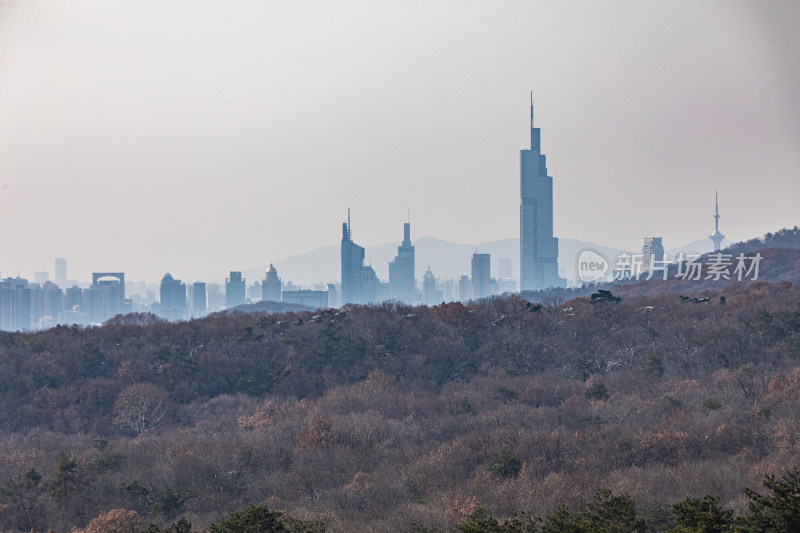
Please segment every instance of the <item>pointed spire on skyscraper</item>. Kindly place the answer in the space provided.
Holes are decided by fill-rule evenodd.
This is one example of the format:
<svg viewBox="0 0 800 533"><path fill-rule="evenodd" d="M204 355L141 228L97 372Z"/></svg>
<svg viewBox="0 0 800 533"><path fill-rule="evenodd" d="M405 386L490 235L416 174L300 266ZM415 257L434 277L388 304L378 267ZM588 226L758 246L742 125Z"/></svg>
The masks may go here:
<svg viewBox="0 0 800 533"><path fill-rule="evenodd" d="M531 115L530 120L531 128L533 128L534 122L534 112L533 97L533 93L531 89L530 94L530 99L531 97L530 106L530 111Z"/></svg>
<svg viewBox="0 0 800 533"><path fill-rule="evenodd" d="M348 208L347 222L343 222L342 225L343 232L342 237L342 242L348 242L352 241L352 235L350 223L350 208Z"/></svg>

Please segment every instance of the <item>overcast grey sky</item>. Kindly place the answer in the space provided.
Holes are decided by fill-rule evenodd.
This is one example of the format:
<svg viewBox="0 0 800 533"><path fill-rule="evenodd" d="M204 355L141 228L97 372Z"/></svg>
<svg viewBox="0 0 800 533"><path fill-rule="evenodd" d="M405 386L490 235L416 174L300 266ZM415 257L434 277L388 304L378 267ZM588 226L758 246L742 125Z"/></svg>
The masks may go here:
<svg viewBox="0 0 800 533"><path fill-rule="evenodd" d="M230 270L252 267L339 241L347 207L352 207L354 239L363 246L398 240L410 207L413 237L428 236L470 244L519 235L519 152L528 142L528 90L534 90L536 116L555 189L555 235L636 250L645 235L662 235L667 248L702 239L713 231L713 189L720 188L721 231L735 241L800 223L800 71L800 5L795 2L676 1L542 2L523 1L291 2L200 0L1 0L0 5L0 271L4 275L51 269L53 257L68 257L71 278L87 278L91 272L125 270L129 279L159 280L166 270L183 279L221 279Z"/></svg>

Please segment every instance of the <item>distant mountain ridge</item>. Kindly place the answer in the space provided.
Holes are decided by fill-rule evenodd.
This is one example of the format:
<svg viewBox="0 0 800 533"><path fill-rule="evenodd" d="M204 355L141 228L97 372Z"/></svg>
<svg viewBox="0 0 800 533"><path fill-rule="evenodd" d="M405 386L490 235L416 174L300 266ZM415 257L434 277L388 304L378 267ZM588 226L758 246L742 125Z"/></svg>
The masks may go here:
<svg viewBox="0 0 800 533"><path fill-rule="evenodd" d="M427 236L412 241L416 250L416 278L422 278L429 265L436 278L456 278L465 274L469 275L472 254L476 251L491 254L491 272L493 277L499 277L499 258L511 258L512 277L519 278L519 238L509 238L474 244L455 243ZM340 278L340 248L338 244L321 247L308 252L273 262L281 278L297 284L336 283ZM589 249L600 253L611 261L621 250L616 248L569 238L559 238L559 273L569 279L575 279L577 257L582 250ZM365 264L371 265L381 280L388 281L388 264L396 255L399 242L391 242L365 248ZM670 258L681 252L706 253L712 251L713 245L708 238L675 248L668 249L667 253ZM247 269L243 273L249 284L263 279L267 264L260 267ZM730 246L733 242L725 240L722 246Z"/></svg>

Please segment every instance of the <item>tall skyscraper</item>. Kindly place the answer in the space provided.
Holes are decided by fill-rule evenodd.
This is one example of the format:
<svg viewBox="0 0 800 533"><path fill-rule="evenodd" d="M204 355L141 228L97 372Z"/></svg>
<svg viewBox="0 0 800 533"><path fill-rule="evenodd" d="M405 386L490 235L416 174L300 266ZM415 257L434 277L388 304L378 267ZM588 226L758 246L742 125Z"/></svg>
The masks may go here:
<svg viewBox="0 0 800 533"><path fill-rule="evenodd" d="M472 281L470 277L466 275L462 275L456 282L454 287L456 292L454 298L463 303L469 302L472 298Z"/></svg>
<svg viewBox="0 0 800 533"><path fill-rule="evenodd" d="M160 290L160 312L162 317L171 321L182 320L185 316L187 298L186 285L179 280L173 278L170 273L166 273L161 281Z"/></svg>
<svg viewBox="0 0 800 533"><path fill-rule="evenodd" d="M230 271L230 278L226 278L226 285L225 298L226 308L229 309L245 304L246 298L246 281L242 276L241 271Z"/></svg>
<svg viewBox="0 0 800 533"><path fill-rule="evenodd" d="M432 306L437 304L437 284L436 279L429 266L423 276L423 301L426 306Z"/></svg>
<svg viewBox="0 0 800 533"><path fill-rule="evenodd" d="M129 312L130 302L125 300L125 274L120 272L92 273L92 284L88 292L88 307L92 322L101 323L117 315Z"/></svg>
<svg viewBox="0 0 800 533"><path fill-rule="evenodd" d="M519 288L523 291L540 290L552 287L566 287L566 281L558 276L558 239L553 237L553 178L547 175L546 157L541 151L540 128L534 128L533 97L531 92L531 134L531 149L521 150L521 195L520 218L520 256L521 266L520 273L521 283Z"/></svg>
<svg viewBox="0 0 800 533"><path fill-rule="evenodd" d="M265 277L262 282L262 301L269 301L280 302L281 300L282 283L275 268L271 262L267 270L266 269Z"/></svg>
<svg viewBox="0 0 800 533"><path fill-rule="evenodd" d="M719 192L715 191L715 213L714 217L715 221L715 233L709 236L712 241L714 245L714 251L716 252L720 251L722 242L725 237L719 230L719 219L720 217L718 207L718 193Z"/></svg>
<svg viewBox="0 0 800 533"><path fill-rule="evenodd" d="M380 295L379 295L381 283L374 270L371 265L365 265L362 270L362 304L374 304L380 302Z"/></svg>
<svg viewBox="0 0 800 533"><path fill-rule="evenodd" d="M66 259L62 258L55 258L55 283L64 290L66 288L67 280L67 263Z"/></svg>
<svg viewBox="0 0 800 533"><path fill-rule="evenodd" d="M192 286L192 317L201 317L206 314L207 300L206 283L202 282L195 282Z"/></svg>
<svg viewBox="0 0 800 533"><path fill-rule="evenodd" d="M346 223L343 223L343 232L341 244L341 298L342 306L349 303L356 304L361 304L363 301L362 291L364 258L365 257L364 248L356 244L352 240L352 235L350 221L350 212L348 208L348 219Z"/></svg>
<svg viewBox="0 0 800 533"><path fill-rule="evenodd" d="M225 296L222 291L220 285L216 283L207 283L207 311L210 313L217 312L223 309L223 305L225 301Z"/></svg>
<svg viewBox="0 0 800 533"><path fill-rule="evenodd" d="M27 279L18 278L7 278L0 282L0 330L9 331L30 331L32 323L31 316L31 290Z"/></svg>
<svg viewBox="0 0 800 533"><path fill-rule="evenodd" d="M398 249L397 256L389 264L389 280L391 287L391 297L396 300L408 304L415 304L416 285L415 280L415 247L411 244L410 235L410 222L404 223L404 239Z"/></svg>
<svg viewBox="0 0 800 533"><path fill-rule="evenodd" d="M476 299L487 298L490 294L490 254L481 254L477 252L473 254L471 263L472 281L472 299Z"/></svg>

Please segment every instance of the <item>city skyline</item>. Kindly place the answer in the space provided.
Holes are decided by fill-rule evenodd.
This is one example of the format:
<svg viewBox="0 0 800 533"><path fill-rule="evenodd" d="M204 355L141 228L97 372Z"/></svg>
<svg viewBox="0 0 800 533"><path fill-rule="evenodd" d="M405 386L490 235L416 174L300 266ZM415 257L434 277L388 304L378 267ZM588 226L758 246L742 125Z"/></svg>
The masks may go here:
<svg viewBox="0 0 800 533"><path fill-rule="evenodd" d="M674 3L646 6L623 2L600 6L585 3L393 4L369 7L353 2L274 9L252 1L233 7L220 2L156 4L139 3L128 11L96 0L73 3L31 0L2 3L0 18L0 273L29 276L59 257L70 258L70 278L86 279L96 269L125 270L132 279L158 280L168 269L183 279L219 279L225 272L289 258L333 241L332 224L348 204L371 224L359 226L359 242L366 246L390 241L397 223L411 206L416 235L472 244L515 236L518 227L516 197L518 170L514 154L526 127L518 119L531 86L540 104L536 121L547 133L547 152L559 184L554 197L555 235L634 250L644 235L662 235L667 243L698 241L697 228L707 227L709 190L724 190L725 233L736 241L797 224L794 207L800 195L799 105L794 96L800 88L798 43L791 37L799 6L776 1L768 11L751 2ZM255 246L253 235L267 231L269 246Z"/></svg>

